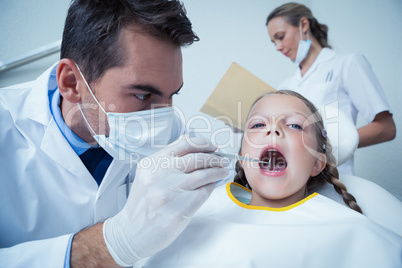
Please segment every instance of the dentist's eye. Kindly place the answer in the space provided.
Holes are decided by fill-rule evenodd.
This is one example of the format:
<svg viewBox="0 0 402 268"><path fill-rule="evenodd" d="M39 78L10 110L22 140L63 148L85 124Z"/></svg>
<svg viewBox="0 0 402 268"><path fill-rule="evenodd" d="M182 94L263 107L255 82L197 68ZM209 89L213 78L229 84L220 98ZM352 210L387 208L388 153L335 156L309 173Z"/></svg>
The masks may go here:
<svg viewBox="0 0 402 268"><path fill-rule="evenodd" d="M296 124L289 124L288 126L291 128L299 130L302 130L302 127L300 125Z"/></svg>
<svg viewBox="0 0 402 268"><path fill-rule="evenodd" d="M147 99L152 95L150 94L134 94L135 97L142 101L146 100Z"/></svg>
<svg viewBox="0 0 402 268"><path fill-rule="evenodd" d="M262 123L257 123L255 124L251 127L252 129L264 127L266 125Z"/></svg>

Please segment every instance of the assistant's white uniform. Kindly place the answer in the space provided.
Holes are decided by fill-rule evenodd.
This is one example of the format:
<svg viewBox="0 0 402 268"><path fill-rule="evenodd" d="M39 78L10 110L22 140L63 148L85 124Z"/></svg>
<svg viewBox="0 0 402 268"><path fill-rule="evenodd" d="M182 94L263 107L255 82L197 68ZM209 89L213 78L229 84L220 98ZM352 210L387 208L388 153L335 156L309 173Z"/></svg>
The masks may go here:
<svg viewBox="0 0 402 268"><path fill-rule="evenodd" d="M284 81L277 88L278 90L283 89L287 89L295 91L301 94L312 102L319 108L327 106L334 106L345 113L356 124L357 115L359 112L367 122L372 122L377 114L384 111L390 111L390 109L382 88L368 61L361 54L339 54L328 48L323 48L313 64L307 72L302 77L300 67L296 70L295 74ZM353 157L338 168L341 173L353 174Z"/></svg>
<svg viewBox="0 0 402 268"><path fill-rule="evenodd" d="M389 268L402 267L402 237L370 221L366 217L327 198L318 194L313 194L299 202L288 207L276 209L264 207L246 205L239 200L250 200L251 192L233 183L215 189L208 200L194 216L187 228L168 248L149 258L142 267L146 268L221 267L257 268L274 267L301 267L318 268L361 267L370 268L385 267Z"/></svg>
<svg viewBox="0 0 402 268"><path fill-rule="evenodd" d="M71 234L114 215L124 207L127 199L127 181L133 181L135 173L135 165L130 171L130 165L113 160L107 171L99 188L96 182L62 134L55 122L49 108L48 91L57 87L55 73L51 74L52 66L35 81L7 88L0 89L0 214L0 267L63 267L68 241ZM177 138L182 128L181 121L175 117L172 136Z"/></svg>

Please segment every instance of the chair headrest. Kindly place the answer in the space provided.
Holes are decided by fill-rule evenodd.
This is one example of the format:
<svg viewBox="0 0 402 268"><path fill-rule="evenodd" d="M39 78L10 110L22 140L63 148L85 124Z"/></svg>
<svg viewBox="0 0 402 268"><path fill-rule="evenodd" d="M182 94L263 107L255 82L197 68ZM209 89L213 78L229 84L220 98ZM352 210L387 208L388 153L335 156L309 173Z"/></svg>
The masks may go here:
<svg viewBox="0 0 402 268"><path fill-rule="evenodd" d="M327 132L327 134L333 148L333 154L335 157L337 162L337 166L339 166L348 160L353 154L357 148L359 141L359 136L356 127L351 120L345 113L338 109L332 106L326 106L324 107L320 107L319 110L324 122L324 126Z"/></svg>

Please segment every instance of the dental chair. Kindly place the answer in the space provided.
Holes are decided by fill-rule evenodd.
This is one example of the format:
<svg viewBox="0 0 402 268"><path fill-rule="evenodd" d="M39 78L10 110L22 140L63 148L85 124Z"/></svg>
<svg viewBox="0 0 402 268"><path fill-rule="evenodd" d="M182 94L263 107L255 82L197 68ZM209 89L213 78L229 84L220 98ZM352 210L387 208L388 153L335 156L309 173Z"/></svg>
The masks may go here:
<svg viewBox="0 0 402 268"><path fill-rule="evenodd" d="M364 215L373 221L393 231L402 236L402 202L390 193L375 183L359 177L347 174L339 173L339 180L347 187L348 192L352 194L363 211ZM353 154L357 148L359 140L357 129L348 117L341 111L331 106L326 106L319 109L322 116L327 133L329 139L334 148L334 154L337 161L337 166L339 166L348 160ZM327 184L318 192L344 205L345 205L340 195L335 192L332 185Z"/></svg>
<svg viewBox="0 0 402 268"><path fill-rule="evenodd" d="M266 93L275 91L275 89L260 79L238 64L233 62L220 81L200 111L213 117L219 118L223 121L228 120L230 126L235 133L240 133L242 128L245 124L250 108L256 99ZM347 188L347 189L356 199L364 214L373 221L393 231L402 236L402 202L390 193L378 185L368 180L353 175L343 174L340 171L340 179ZM338 167L352 157L358 145L359 139L358 133L355 126L352 122L342 111L338 110L338 103L335 102L324 107L318 107L324 121L325 128L332 145L335 148L334 153L337 162ZM336 193L332 185L327 184L317 192L346 206L340 195Z"/></svg>

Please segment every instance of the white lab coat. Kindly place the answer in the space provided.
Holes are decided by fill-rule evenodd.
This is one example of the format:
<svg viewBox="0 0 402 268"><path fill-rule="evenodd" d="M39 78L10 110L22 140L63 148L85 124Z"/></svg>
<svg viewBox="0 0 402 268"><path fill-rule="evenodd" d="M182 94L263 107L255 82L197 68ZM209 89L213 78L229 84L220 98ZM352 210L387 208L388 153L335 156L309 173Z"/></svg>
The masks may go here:
<svg viewBox="0 0 402 268"><path fill-rule="evenodd" d="M250 193L233 183L215 189L211 196L195 215L185 230L170 246L148 259L143 266L138 265L134 267L155 268L238 267L242 268L289 267L307 267L311 268L334 267L382 267L393 268L402 266L402 238L396 234L370 221L366 217L327 198L318 194L313 194L299 202L288 207L276 209L246 205L239 200L250 200Z"/></svg>
<svg viewBox="0 0 402 268"><path fill-rule="evenodd" d="M49 109L48 90L57 87L55 77L49 77L53 66L35 81L7 88L0 89L0 183L0 261L0 267L63 267L68 241L71 234L114 215L123 208L127 199L127 177L132 182L135 172L135 166L131 171L129 166L113 160L99 187L80 159L63 136L55 122ZM176 117L173 130L179 132L182 126L180 121Z"/></svg>
<svg viewBox="0 0 402 268"><path fill-rule="evenodd" d="M361 54L338 54L328 48L323 48L313 64L306 73L302 76L299 67L293 75L278 85L277 89L287 89L295 91L301 94L312 102L319 108L330 106L337 108L342 111L356 124L357 114L360 113L363 118L368 122L372 122L376 114L385 111L390 111L384 92L368 61ZM338 168L341 173L353 174L353 155L350 159Z"/></svg>

